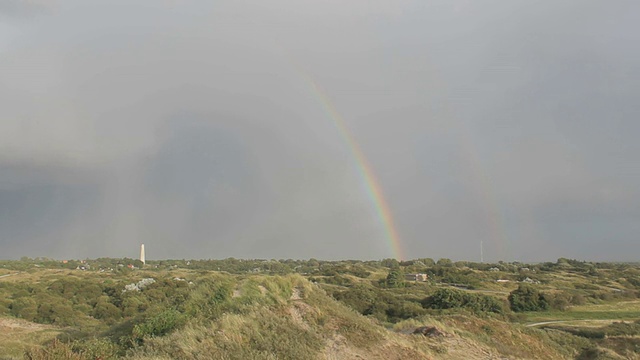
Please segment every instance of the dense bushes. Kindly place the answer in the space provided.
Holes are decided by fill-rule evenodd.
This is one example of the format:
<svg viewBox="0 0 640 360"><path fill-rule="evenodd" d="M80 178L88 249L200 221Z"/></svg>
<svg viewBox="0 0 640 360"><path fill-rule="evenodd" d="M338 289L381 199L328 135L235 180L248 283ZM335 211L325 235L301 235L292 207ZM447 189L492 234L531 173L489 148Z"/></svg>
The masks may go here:
<svg viewBox="0 0 640 360"><path fill-rule="evenodd" d="M42 323L47 323L65 326L75 324L74 311L70 303L55 301L55 299L47 299L50 301L43 302L39 305L37 313L36 321Z"/></svg>
<svg viewBox="0 0 640 360"><path fill-rule="evenodd" d="M389 322L396 322L400 320L416 317L425 313L424 309L416 302L393 294L386 290L363 285L358 285L347 290L334 293L333 297L364 315L372 316L382 321Z"/></svg>
<svg viewBox="0 0 640 360"><path fill-rule="evenodd" d="M133 331L133 336L138 339L142 339L146 336L161 336L170 332L183 325L187 321L187 316L173 309L168 309L148 319L141 324L135 325Z"/></svg>
<svg viewBox="0 0 640 360"><path fill-rule="evenodd" d="M501 301L494 297L480 294L475 294L453 289L439 289L432 295L422 300L422 306L431 309L445 309L464 308L472 311L476 313L484 313L488 312L497 313L504 313L505 309L505 305Z"/></svg>
<svg viewBox="0 0 640 360"><path fill-rule="evenodd" d="M12 302L9 306L10 312L13 316L24 319L30 321L35 321L37 317L38 305L34 299L30 297L19 297Z"/></svg>
<svg viewBox="0 0 640 360"><path fill-rule="evenodd" d="M136 317L151 308L151 304L156 307L165 308L177 308L184 305L188 297L189 287L188 282L167 278L159 280L149 285L142 291L123 291L126 281L116 283L109 279L70 276L67 273L65 277L41 283L0 283L0 305L4 305L0 311L22 319L39 323L64 326L89 324L97 320L107 325L114 324L124 318Z"/></svg>
<svg viewBox="0 0 640 360"><path fill-rule="evenodd" d="M102 296L98 299L93 311L93 317L104 320L108 324L113 324L117 320L121 318L121 309L116 306L110 302L111 299L107 296Z"/></svg>
<svg viewBox="0 0 640 360"><path fill-rule="evenodd" d="M388 273L388 274L384 282L384 286L391 288L397 288L404 287L405 285L404 273L400 270L393 270Z"/></svg>
<svg viewBox="0 0 640 360"><path fill-rule="evenodd" d="M520 284L518 288L510 293L508 298L511 308L514 312L533 311L541 311L549 309L549 304L544 294L540 292L533 286L526 284Z"/></svg>
<svg viewBox="0 0 640 360"><path fill-rule="evenodd" d="M459 271L455 269L442 268L438 273L440 273L440 281L444 283L455 284L461 284L466 285L467 288L472 289L477 288L480 283L478 277L473 272L469 270L465 271Z"/></svg>
<svg viewBox="0 0 640 360"><path fill-rule="evenodd" d="M74 351L71 345L60 341L56 339L45 347L34 347L25 351L24 358L27 360L84 360L87 358Z"/></svg>

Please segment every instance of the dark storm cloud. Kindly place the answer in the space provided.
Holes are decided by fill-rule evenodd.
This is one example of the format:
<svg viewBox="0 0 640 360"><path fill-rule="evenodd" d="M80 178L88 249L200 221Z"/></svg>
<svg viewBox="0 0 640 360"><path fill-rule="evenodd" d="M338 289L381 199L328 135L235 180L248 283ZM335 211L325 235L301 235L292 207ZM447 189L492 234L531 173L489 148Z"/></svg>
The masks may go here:
<svg viewBox="0 0 640 360"><path fill-rule="evenodd" d="M150 258L252 257L379 258L393 255L348 145L340 136L309 81L314 80L344 118L381 184L408 254L414 257L477 259L481 240L488 260L550 260L561 256L609 260L635 260L640 180L638 107L640 60L635 2L557 1L553 2L503 1L311 2L282 0L266 2L58 2L46 9L36 2L4 2L0 10L7 21L0 25L0 226L1 257L38 256L67 257L134 256L139 243L144 242Z"/></svg>

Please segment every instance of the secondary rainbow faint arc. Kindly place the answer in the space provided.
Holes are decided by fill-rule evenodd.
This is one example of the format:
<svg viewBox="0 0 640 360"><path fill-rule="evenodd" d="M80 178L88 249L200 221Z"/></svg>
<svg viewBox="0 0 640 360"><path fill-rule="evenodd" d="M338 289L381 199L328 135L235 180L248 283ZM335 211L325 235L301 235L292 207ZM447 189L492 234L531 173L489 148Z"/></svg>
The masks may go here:
<svg viewBox="0 0 640 360"><path fill-rule="evenodd" d="M369 164L360 147L351 134L343 119L335 108L330 100L313 80L310 76L304 76L311 87L314 94L319 100L323 108L333 123L352 153L359 172L364 183L368 195L374 205L378 216L385 230L386 236L392 253L397 260L401 260L405 259L401 241L397 230L389 207L385 200L382 190Z"/></svg>

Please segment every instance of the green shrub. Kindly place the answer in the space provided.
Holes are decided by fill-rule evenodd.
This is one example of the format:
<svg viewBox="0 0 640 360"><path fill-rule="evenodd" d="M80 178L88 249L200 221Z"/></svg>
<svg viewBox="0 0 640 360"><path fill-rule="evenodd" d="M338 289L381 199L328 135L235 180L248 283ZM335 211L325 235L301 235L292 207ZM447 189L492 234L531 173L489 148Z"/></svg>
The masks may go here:
<svg viewBox="0 0 640 360"><path fill-rule="evenodd" d="M109 302L109 297L103 295L98 301L94 308L93 315L95 318L104 320L106 323L111 324L116 320L121 319L121 311L118 307L113 304Z"/></svg>
<svg viewBox="0 0 640 360"><path fill-rule="evenodd" d="M8 314L10 313L10 309L11 301L8 299L2 297L2 295L0 295L0 315Z"/></svg>
<svg viewBox="0 0 640 360"><path fill-rule="evenodd" d="M25 297L20 297L12 302L10 306L10 311L13 316L24 319L30 321L34 321L37 317L37 305L35 300L31 298Z"/></svg>
<svg viewBox="0 0 640 360"><path fill-rule="evenodd" d="M404 273L400 270L393 270L388 273L388 274L384 283L386 287L391 288L397 288L404 287L405 285Z"/></svg>
<svg viewBox="0 0 640 360"><path fill-rule="evenodd" d="M438 289L434 294L422 300L422 305L424 308L437 309L444 309L463 308L468 309L476 313L484 313L488 312L497 313L505 313L505 307L503 303L494 297L480 294L475 294L453 289Z"/></svg>
<svg viewBox="0 0 640 360"><path fill-rule="evenodd" d="M357 286L344 291L335 293L334 298L346 304L360 313L364 315L370 315L376 312L376 304L379 297L373 289L363 286Z"/></svg>
<svg viewBox="0 0 640 360"><path fill-rule="evenodd" d="M126 293L122 301L121 308L122 306L123 316L127 317L131 317L139 314L146 310L149 306L149 302L147 300L143 295L132 292Z"/></svg>
<svg viewBox="0 0 640 360"><path fill-rule="evenodd" d="M353 285L353 281L349 278L348 277L337 274L336 275L330 276L329 276L319 279L323 282L329 284L344 286L349 286Z"/></svg>
<svg viewBox="0 0 640 360"><path fill-rule="evenodd" d="M162 336L178 328L186 323L186 316L175 310L171 309L162 312L148 319L144 323L133 326L133 336L138 339L142 339L146 336Z"/></svg>
<svg viewBox="0 0 640 360"><path fill-rule="evenodd" d="M116 359L120 357L122 350L118 345L106 338L94 338L89 340L77 341L71 345L73 351L89 359L102 359L100 360Z"/></svg>
<svg viewBox="0 0 640 360"><path fill-rule="evenodd" d="M565 292L556 292L558 293L544 295L547 301L550 309L558 310L563 311L567 310L572 303L572 296Z"/></svg>
<svg viewBox="0 0 640 360"><path fill-rule="evenodd" d="M425 314L425 311L422 306L418 303L407 301L397 301L389 304L385 312L388 320L394 322L401 320L418 317Z"/></svg>
<svg viewBox="0 0 640 360"><path fill-rule="evenodd" d="M52 300L54 301L41 302L38 308L36 321L42 323L48 323L65 326L75 324L76 321L74 312L71 306L66 302Z"/></svg>
<svg viewBox="0 0 640 360"><path fill-rule="evenodd" d="M540 292L533 286L526 284L520 284L518 288L510 293L508 299L511 309L516 312L531 311L541 311L546 310L550 307L544 294Z"/></svg>
<svg viewBox="0 0 640 360"><path fill-rule="evenodd" d="M56 339L55 339L49 344L42 347L34 347L25 351L24 358L27 360L84 360L88 358L74 352L71 346Z"/></svg>
<svg viewBox="0 0 640 360"><path fill-rule="evenodd" d="M424 309L415 301L408 300L400 296L396 296L388 290L373 288L362 285L358 285L345 291L340 291L333 294L335 299L347 305L363 315L372 316L382 321L396 322L401 320L419 316L425 313Z"/></svg>

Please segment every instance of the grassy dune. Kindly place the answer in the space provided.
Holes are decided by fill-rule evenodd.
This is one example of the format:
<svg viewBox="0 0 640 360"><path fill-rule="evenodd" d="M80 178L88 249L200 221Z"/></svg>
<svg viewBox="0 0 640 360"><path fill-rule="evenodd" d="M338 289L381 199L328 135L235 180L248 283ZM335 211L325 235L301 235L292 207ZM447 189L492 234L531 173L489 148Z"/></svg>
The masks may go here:
<svg viewBox="0 0 640 360"><path fill-rule="evenodd" d="M61 332L54 327L30 322L18 319L7 317L0 317L0 332L1 336L0 345L0 359L21 359L26 349L43 344L56 338Z"/></svg>
<svg viewBox="0 0 640 360"><path fill-rule="evenodd" d="M284 261L256 261L249 263L233 259L208 263L171 262L133 270L118 265L117 260L105 259L107 270L86 271L25 264L4 270L0 281L0 359L226 359L572 359L637 359L640 353L639 326L632 322L640 317L640 302L635 297L635 268L605 269L587 272L565 267L540 267L535 271L522 271L519 266L493 271L448 265L427 267L432 280L424 283L387 283L387 275L394 271L426 271L418 265L382 265L378 263L340 262L309 265ZM530 277L538 281L533 287L550 296L550 302L565 299L563 311L552 307L543 311L513 313L506 300L522 279ZM532 322L562 321L537 327L528 327ZM422 326L432 329L427 335L413 333ZM435 298L439 293L438 304L424 300ZM204 267L222 268L229 271L214 271ZM497 284L496 279L506 279L511 282ZM467 282L469 287L449 285Z"/></svg>
<svg viewBox="0 0 640 360"><path fill-rule="evenodd" d="M163 336L145 335L133 346L121 350L107 346L102 358L161 359L404 359L498 359L506 357L559 359L574 355L578 350L564 349L551 342L541 333L527 331L519 325L513 325L498 319L482 319L471 316L428 316L399 323L391 330L373 319L365 317L330 297L318 286L297 275L287 276L233 276L218 274L191 274L195 281L213 280L212 284L226 283L230 286L228 296L212 306L224 306L224 311L207 313L206 305L191 309L193 315L182 325ZM11 320L17 325L3 330L10 335L1 340L0 350L7 359L19 359L26 348L33 359L54 359L37 347L57 336L70 333L68 329ZM73 357L58 346L56 356L81 359L96 358L96 342L81 334L67 347L78 350ZM417 326L436 326L443 334L434 338L410 334ZM202 306L212 294L195 285L191 300ZM101 335L117 332L119 324L115 324L111 329L104 328ZM45 271L39 281L47 282L51 273Z"/></svg>

